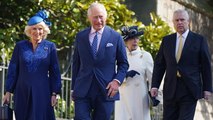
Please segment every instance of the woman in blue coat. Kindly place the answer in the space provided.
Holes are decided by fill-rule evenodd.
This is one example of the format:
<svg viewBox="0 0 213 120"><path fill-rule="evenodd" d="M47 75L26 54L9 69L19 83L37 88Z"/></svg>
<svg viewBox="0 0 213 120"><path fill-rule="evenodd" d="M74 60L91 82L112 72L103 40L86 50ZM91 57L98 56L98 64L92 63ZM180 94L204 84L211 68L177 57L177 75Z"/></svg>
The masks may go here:
<svg viewBox="0 0 213 120"><path fill-rule="evenodd" d="M55 44L45 39L50 32L49 25L50 27L51 23L47 21L48 16L45 10L41 10L34 16L29 20L27 25L25 28L25 32L29 39L30 40L24 40L17 42L15 47L13 53L9 66L8 70L8 74L6 84L6 92L2 102L9 103L10 97L13 92L14 95L14 108L16 120L55 120L54 110L53 107L57 104L56 94L60 93L61 87L61 80L58 61Z"/></svg>

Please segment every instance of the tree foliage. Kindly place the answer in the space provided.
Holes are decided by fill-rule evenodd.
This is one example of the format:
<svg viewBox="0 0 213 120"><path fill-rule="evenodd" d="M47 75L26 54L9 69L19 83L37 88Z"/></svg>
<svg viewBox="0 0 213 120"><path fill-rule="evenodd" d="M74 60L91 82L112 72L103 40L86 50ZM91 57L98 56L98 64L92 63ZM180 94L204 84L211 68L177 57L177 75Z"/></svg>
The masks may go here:
<svg viewBox="0 0 213 120"><path fill-rule="evenodd" d="M48 39L56 43L59 51L65 49L63 48L68 48L72 45L75 38L76 33L90 25L87 19L87 10L90 4L95 1L91 0L1 0L0 5L0 42L0 56L1 54L0 62L6 64L9 60L14 46L17 41L25 39L28 39L23 32L29 18L33 16L37 12L41 9L45 9L51 13L49 19L52 23L51 29L51 33L48 37ZM162 37L170 32L168 25L163 21L155 14L151 14L151 16L153 23L147 26L145 26L133 16L135 13L127 9L126 5L122 4L123 0L98 0L98 2L104 4L108 12L107 24L116 30L120 32L120 28L125 25L127 26L136 25L144 29L145 33L141 39L142 43L141 46L146 50L150 52L155 55Z"/></svg>
<svg viewBox="0 0 213 120"><path fill-rule="evenodd" d="M165 21L164 21L158 16L154 13L150 13L151 18L152 22L148 25L144 27L144 35L141 39L141 43L142 43L141 45L143 48L153 54L152 55L154 58L155 56L156 55L161 43L162 38L167 35L171 33L172 30L171 29Z"/></svg>
<svg viewBox="0 0 213 120"><path fill-rule="evenodd" d="M0 44L1 62L5 63L5 62L9 61L15 42L20 41L18 40L28 39L24 34L24 28L26 25L29 18L33 16L37 12L41 9L45 9L50 12L49 20L52 22L51 30L51 34L48 35L48 39L56 43L59 50L70 47L74 41L76 33L84 28L89 26L89 23L87 19L87 10L90 4L95 1L91 0L14 0L1 0L0 5L0 12L4 14L0 14L0 41L2 41ZM142 23L133 18L134 14L135 13L127 9L126 5L121 4L122 0L99 0L99 2L104 4L108 12L108 17L107 24L112 27L116 30L118 30L124 25L128 25L132 24L141 26Z"/></svg>

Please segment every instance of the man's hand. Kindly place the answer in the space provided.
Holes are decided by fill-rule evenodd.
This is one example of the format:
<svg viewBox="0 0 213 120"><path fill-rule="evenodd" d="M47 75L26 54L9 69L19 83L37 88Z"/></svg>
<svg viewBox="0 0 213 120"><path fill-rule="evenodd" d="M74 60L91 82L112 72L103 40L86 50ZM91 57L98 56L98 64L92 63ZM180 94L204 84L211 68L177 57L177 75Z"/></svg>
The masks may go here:
<svg viewBox="0 0 213 120"><path fill-rule="evenodd" d="M151 96L154 97L158 96L158 88L152 88L150 92L151 92Z"/></svg>
<svg viewBox="0 0 213 120"><path fill-rule="evenodd" d="M136 74L140 75L140 73L138 73L138 72L134 70L131 70L127 72L126 75L126 79L128 77L132 77L133 78Z"/></svg>
<svg viewBox="0 0 213 120"><path fill-rule="evenodd" d="M211 92L207 91L204 91L204 98L205 100L209 100L211 97Z"/></svg>
<svg viewBox="0 0 213 120"><path fill-rule="evenodd" d="M118 89L120 85L117 80L114 80L110 82L106 88L107 90L108 88L108 92L107 96L109 96L111 98L117 94L118 90Z"/></svg>

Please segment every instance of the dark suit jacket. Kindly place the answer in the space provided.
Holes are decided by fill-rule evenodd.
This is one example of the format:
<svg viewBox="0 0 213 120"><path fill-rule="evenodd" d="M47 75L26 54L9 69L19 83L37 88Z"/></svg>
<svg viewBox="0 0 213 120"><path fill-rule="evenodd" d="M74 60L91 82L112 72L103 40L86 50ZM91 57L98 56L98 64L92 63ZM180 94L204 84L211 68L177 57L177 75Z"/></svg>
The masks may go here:
<svg viewBox="0 0 213 120"><path fill-rule="evenodd" d="M124 43L120 34L114 31L114 30L107 26L105 26L102 36L101 42L97 53L97 57L95 59L93 56L91 47L89 41L89 35L91 28L91 27L88 28L78 33L76 37L74 54L73 56L72 77L72 90L74 90L73 95L74 96L81 97L85 97L87 94L92 82L93 79L94 81L94 76L95 76L99 84L102 91L103 95L107 96L107 92L106 88L109 82L110 82L114 79L115 79L119 80L121 84L122 83L126 74L129 65L128 64ZM119 93L112 98L112 100L116 100L119 99Z"/></svg>
<svg viewBox="0 0 213 120"><path fill-rule="evenodd" d="M186 39L182 53L181 57L178 63L177 64L175 55L176 39L176 33L164 37L162 42L158 53L155 60L153 75L152 83L152 87L160 88L159 87L161 82L164 74L165 73L164 83L163 90L163 95L165 100L168 100L173 98L175 93L177 80L177 75L176 77L177 70L179 71L186 85L194 97L194 98L198 99L202 98L203 94L203 91L208 91L212 92L212 82L211 67L211 63L210 54L208 48L207 43L203 36L197 34L190 31Z"/></svg>

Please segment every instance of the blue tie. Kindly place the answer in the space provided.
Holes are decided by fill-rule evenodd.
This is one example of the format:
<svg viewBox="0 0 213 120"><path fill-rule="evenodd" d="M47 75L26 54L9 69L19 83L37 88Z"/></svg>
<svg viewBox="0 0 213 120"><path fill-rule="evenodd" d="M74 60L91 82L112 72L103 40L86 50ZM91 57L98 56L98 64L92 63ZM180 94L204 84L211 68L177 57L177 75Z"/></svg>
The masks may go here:
<svg viewBox="0 0 213 120"><path fill-rule="evenodd" d="M98 32L94 33L96 34L94 37L92 44L92 48L94 57L96 57L97 51L97 47L98 39L97 34L98 36Z"/></svg>

